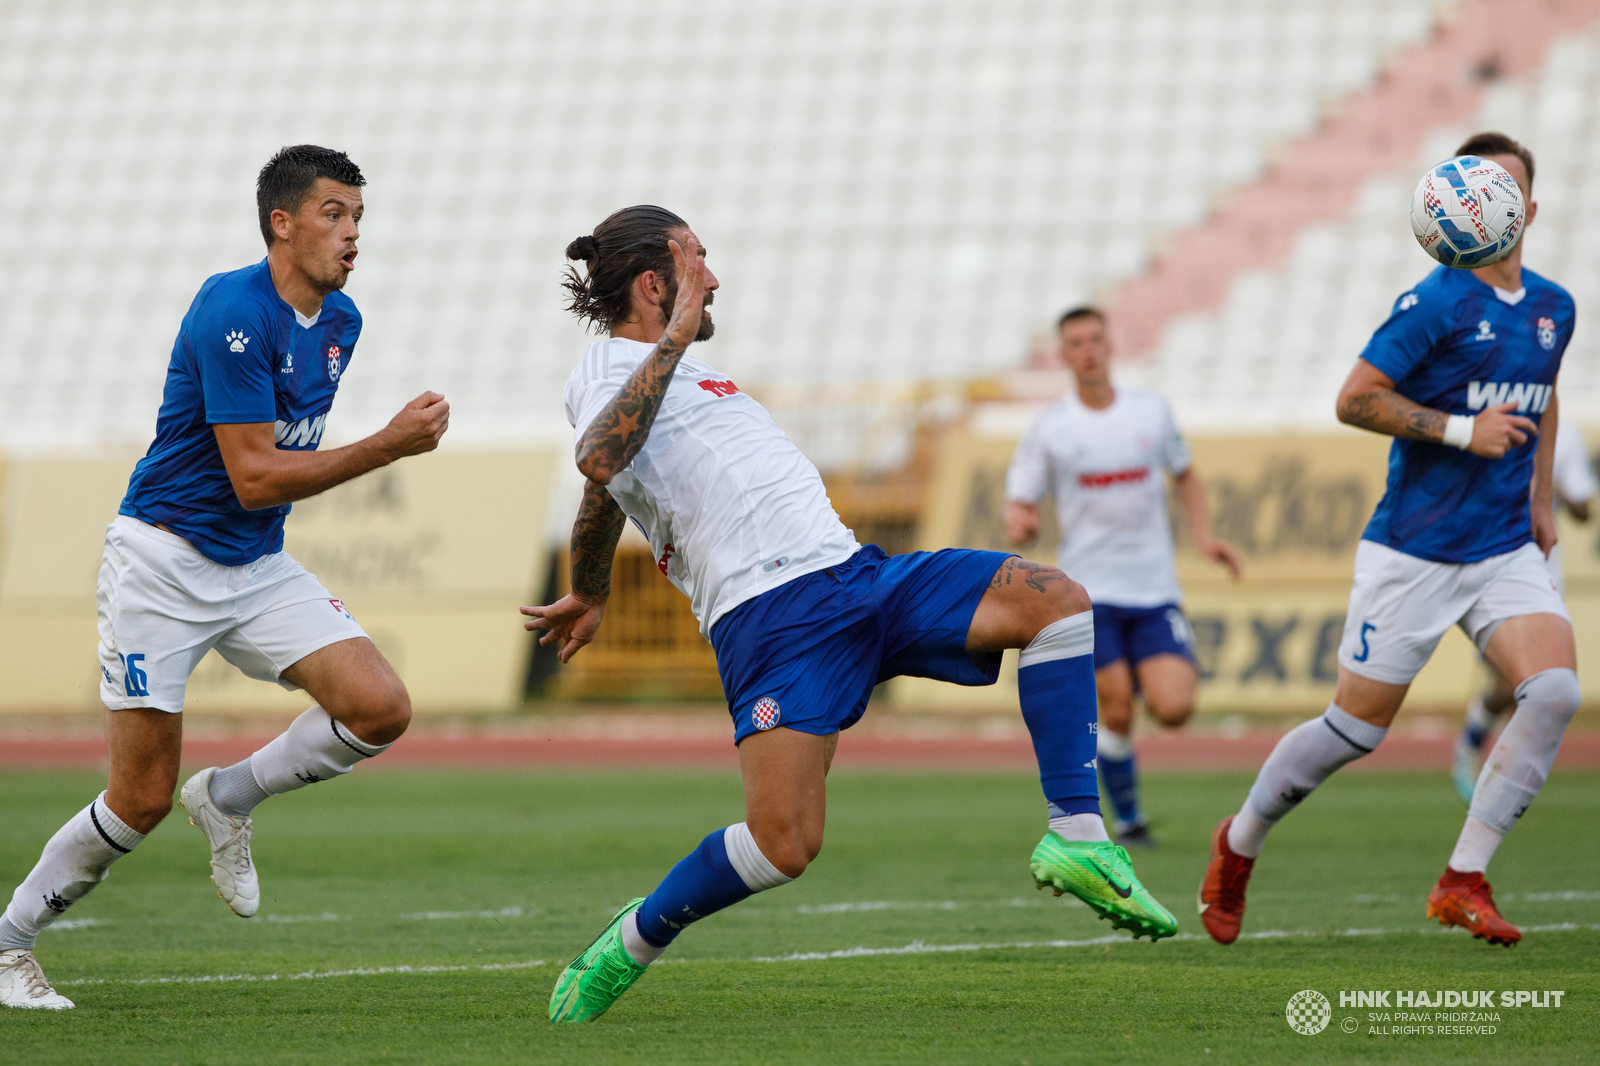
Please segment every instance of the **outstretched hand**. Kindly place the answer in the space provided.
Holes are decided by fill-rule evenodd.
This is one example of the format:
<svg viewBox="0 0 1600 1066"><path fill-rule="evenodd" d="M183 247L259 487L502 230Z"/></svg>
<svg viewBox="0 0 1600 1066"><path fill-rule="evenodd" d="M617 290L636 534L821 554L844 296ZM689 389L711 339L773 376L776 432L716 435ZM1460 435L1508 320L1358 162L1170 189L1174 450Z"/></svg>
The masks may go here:
<svg viewBox="0 0 1600 1066"><path fill-rule="evenodd" d="M519 613L532 619L524 623L526 631L544 631L538 640L541 646L557 646L557 659L563 664L567 663L580 648L592 641L602 621L605 609L605 601L591 602L569 593L554 604L546 606L523 606Z"/></svg>
<svg viewBox="0 0 1600 1066"><path fill-rule="evenodd" d="M705 303L705 261L698 238L690 233L686 239L686 248L674 239L669 239L668 244L673 257L676 298L665 332L678 351L682 351L695 341L699 332Z"/></svg>

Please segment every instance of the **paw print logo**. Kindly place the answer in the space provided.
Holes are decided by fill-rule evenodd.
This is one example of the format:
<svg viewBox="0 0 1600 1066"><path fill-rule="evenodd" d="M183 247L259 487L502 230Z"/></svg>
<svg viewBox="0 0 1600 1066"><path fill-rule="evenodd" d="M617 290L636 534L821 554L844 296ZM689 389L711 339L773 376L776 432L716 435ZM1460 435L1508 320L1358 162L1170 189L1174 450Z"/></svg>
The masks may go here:
<svg viewBox="0 0 1600 1066"><path fill-rule="evenodd" d="M229 351L236 353L241 353L245 351L245 347L251 339L241 331L235 330L227 334L225 338L229 343Z"/></svg>
<svg viewBox="0 0 1600 1066"><path fill-rule="evenodd" d="M1419 303L1419 297L1414 293L1408 293L1400 299L1396 310L1403 312L1415 306Z"/></svg>

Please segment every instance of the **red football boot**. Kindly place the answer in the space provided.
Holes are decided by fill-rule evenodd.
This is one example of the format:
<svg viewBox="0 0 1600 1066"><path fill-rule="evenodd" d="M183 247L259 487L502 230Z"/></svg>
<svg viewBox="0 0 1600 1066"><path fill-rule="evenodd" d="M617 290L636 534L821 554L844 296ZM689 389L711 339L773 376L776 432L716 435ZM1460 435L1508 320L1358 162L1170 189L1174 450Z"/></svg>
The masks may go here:
<svg viewBox="0 0 1600 1066"><path fill-rule="evenodd" d="M1493 900L1491 885L1478 873L1462 873L1448 868L1428 897L1426 917L1437 919L1442 926L1456 925L1468 930L1475 938L1486 939L1488 943L1512 947L1520 941L1520 931L1500 916Z"/></svg>
<svg viewBox="0 0 1600 1066"><path fill-rule="evenodd" d="M1210 862L1198 896L1198 910L1204 926L1213 939L1222 944L1232 944L1239 937L1245 906L1245 890L1256 859L1237 855L1228 846L1228 832L1234 817L1230 816L1220 822L1213 834Z"/></svg>

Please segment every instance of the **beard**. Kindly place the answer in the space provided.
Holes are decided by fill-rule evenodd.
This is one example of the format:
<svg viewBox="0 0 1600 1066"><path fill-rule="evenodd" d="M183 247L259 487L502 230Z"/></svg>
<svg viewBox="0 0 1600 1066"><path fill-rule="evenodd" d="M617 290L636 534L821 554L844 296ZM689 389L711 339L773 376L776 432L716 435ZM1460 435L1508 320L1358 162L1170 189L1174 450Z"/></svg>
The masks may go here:
<svg viewBox="0 0 1600 1066"><path fill-rule="evenodd" d="M700 324L695 339L696 343L707 341L713 337L715 332L715 325L711 316L711 307L714 297L714 293L708 292L705 297ZM662 305L664 318L670 322L671 315L668 309L676 305L677 287L675 283L669 287Z"/></svg>

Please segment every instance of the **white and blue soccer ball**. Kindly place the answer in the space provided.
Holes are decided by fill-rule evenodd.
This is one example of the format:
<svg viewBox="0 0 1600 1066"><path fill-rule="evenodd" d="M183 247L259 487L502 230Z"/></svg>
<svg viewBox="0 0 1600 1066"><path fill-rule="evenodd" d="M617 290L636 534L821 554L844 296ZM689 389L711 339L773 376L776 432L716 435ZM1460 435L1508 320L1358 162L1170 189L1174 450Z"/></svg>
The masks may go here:
<svg viewBox="0 0 1600 1066"><path fill-rule="evenodd" d="M1470 155L1456 157L1437 164L1424 174L1415 191L1411 203L1411 225L1417 241L1428 254L1447 267L1471 269L1489 265L1508 256L1524 232L1525 206L1520 189L1506 169L1487 159Z"/></svg>

